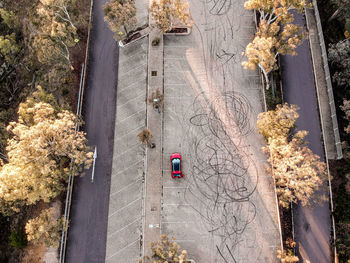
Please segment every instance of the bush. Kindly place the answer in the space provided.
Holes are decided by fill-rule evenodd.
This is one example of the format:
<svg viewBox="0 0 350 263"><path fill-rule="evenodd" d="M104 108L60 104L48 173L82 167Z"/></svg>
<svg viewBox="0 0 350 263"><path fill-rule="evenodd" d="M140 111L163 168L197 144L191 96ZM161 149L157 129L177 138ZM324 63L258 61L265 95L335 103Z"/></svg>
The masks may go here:
<svg viewBox="0 0 350 263"><path fill-rule="evenodd" d="M63 88L61 92L62 96L65 96L69 94L69 90L67 88Z"/></svg>
<svg viewBox="0 0 350 263"><path fill-rule="evenodd" d="M25 233L22 231L12 231L9 237L10 243L11 246L17 248L22 249L26 247L27 245L27 239Z"/></svg>
<svg viewBox="0 0 350 263"><path fill-rule="evenodd" d="M158 46L160 42L160 38L156 38L152 40L152 46Z"/></svg>

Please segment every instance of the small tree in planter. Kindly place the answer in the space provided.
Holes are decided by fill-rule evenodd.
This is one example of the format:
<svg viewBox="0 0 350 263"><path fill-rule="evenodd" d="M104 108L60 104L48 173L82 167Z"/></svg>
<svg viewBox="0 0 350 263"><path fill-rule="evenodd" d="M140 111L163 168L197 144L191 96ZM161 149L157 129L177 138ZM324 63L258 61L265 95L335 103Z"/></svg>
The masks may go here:
<svg viewBox="0 0 350 263"><path fill-rule="evenodd" d="M149 131L151 130L146 129L142 130L138 135L138 138L141 143L146 145L151 148L154 148L155 146L155 144L151 142L152 136L151 132Z"/></svg>
<svg viewBox="0 0 350 263"><path fill-rule="evenodd" d="M163 106L163 102L164 96L163 93L162 95L159 89L156 90L156 91L152 93L151 97L148 99L149 103L151 103L154 109L157 109L160 114L160 110Z"/></svg>
<svg viewBox="0 0 350 263"><path fill-rule="evenodd" d="M186 263L190 262L187 258L187 251L185 250L179 250L182 248L176 243L174 238L170 239L165 235L161 235L160 240L156 242L151 242L151 246L152 254L151 259L149 256L145 256L143 260L139 260L139 263L162 263L171 262Z"/></svg>
<svg viewBox="0 0 350 263"><path fill-rule="evenodd" d="M115 33L113 38L116 40L121 40L127 35L129 31L133 30L136 26L137 22L136 15L136 6L134 0L112 0L103 6L104 14L105 14L104 19L108 24L111 31Z"/></svg>
<svg viewBox="0 0 350 263"><path fill-rule="evenodd" d="M156 25L160 30L164 32L169 31L173 28L174 23L179 23L183 25L183 26L192 27L193 23L193 20L189 11L189 5L187 0L153 0L150 10L150 12L154 20Z"/></svg>

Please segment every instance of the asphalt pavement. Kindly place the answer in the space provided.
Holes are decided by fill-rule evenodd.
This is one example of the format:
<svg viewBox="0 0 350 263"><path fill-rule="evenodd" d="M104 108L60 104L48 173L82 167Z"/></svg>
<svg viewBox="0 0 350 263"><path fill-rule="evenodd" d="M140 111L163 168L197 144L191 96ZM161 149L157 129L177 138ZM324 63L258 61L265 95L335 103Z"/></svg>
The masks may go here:
<svg viewBox="0 0 350 263"><path fill-rule="evenodd" d="M309 44L309 39L296 49L298 55L294 56L287 55L280 58L282 72L284 101L289 103L298 105L300 108L299 112L300 116L296 123L298 129L308 131L309 133L305 140L308 141L310 149L316 154L320 156L321 160L325 162L325 159L320 122L317 97L315 86L311 56ZM294 207L295 239L299 253L302 258L301 262L311 261L320 263L327 262L331 262L331 256L330 237L331 229L330 210L328 202L325 202L312 208L303 207L299 205ZM305 17L300 14L295 14L295 23L306 27ZM328 192L325 189L324 193L328 196Z"/></svg>
<svg viewBox="0 0 350 263"><path fill-rule="evenodd" d="M110 183L113 150L117 79L118 67L117 63L118 59L118 48L112 33L108 28L103 19L103 13L102 6L107 0L95 0L94 2L89 59L87 75L87 82L84 95L83 112L85 123L84 129L87 133L89 144L93 149L96 145L98 157L96 163L95 173L93 183L91 180L91 169L87 171L84 176L76 177L74 181L71 210L68 234L66 256L66 262L78 263L101 262L105 262L109 199Z"/></svg>

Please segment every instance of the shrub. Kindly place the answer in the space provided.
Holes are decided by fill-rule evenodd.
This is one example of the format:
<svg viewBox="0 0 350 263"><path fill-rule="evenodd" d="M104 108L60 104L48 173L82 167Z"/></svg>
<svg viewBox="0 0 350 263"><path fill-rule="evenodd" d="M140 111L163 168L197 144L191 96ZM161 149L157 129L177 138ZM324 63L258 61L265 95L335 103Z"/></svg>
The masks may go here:
<svg viewBox="0 0 350 263"><path fill-rule="evenodd" d="M25 233L22 231L12 231L9 237L10 243L11 246L17 248L22 249L26 247L27 245L27 239Z"/></svg>

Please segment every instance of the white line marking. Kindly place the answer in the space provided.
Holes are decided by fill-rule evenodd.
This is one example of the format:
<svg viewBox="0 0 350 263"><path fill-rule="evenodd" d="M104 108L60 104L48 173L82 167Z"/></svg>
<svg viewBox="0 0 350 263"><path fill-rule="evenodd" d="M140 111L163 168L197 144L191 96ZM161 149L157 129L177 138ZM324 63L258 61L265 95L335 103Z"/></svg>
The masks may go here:
<svg viewBox="0 0 350 263"><path fill-rule="evenodd" d="M113 257L122 251L129 247L135 243L139 241L139 239L138 239L134 241L121 249L113 254L107 258L105 259L107 260Z"/></svg>
<svg viewBox="0 0 350 263"><path fill-rule="evenodd" d="M132 130L127 133L126 134L119 137L118 137L116 141L117 141L130 134L130 133L143 127L145 127L145 125L141 125L143 126L139 126Z"/></svg>
<svg viewBox="0 0 350 263"><path fill-rule="evenodd" d="M142 94L129 100L120 105L119 105L116 107L121 107L125 105L131 101L132 101L140 97L145 96L145 94Z"/></svg>
<svg viewBox="0 0 350 263"><path fill-rule="evenodd" d="M143 179L141 178L140 178L136 180L126 186L122 187L121 189L116 192L111 193L110 197L111 196L112 196L119 193L120 192L137 183Z"/></svg>
<svg viewBox="0 0 350 263"><path fill-rule="evenodd" d="M140 160L142 161L139 161L135 163L134 163L126 168L122 170L117 172L116 175L123 172L136 165L142 162L144 162L144 160Z"/></svg>
<svg viewBox="0 0 350 263"><path fill-rule="evenodd" d="M142 219L140 218L142 217L138 218L132 222L128 224L120 229L115 231L112 233L108 234L108 237L110 237L119 232L123 230L136 222Z"/></svg>
<svg viewBox="0 0 350 263"><path fill-rule="evenodd" d="M126 72L124 72L121 74L119 74L118 78L128 74L131 72L136 70L142 67L146 66L146 62L145 64L141 64L140 66L135 67L131 69ZM145 68L146 70L146 67Z"/></svg>
<svg viewBox="0 0 350 263"><path fill-rule="evenodd" d="M145 116L146 114L146 109L141 109L143 110L140 110L132 114L121 120L119 120L118 119L117 124L119 124L124 121L128 119L129 118L133 117L135 115L139 114L140 112L144 112Z"/></svg>
<svg viewBox="0 0 350 263"><path fill-rule="evenodd" d="M143 198L139 198L131 202L125 206L121 208L116 211L115 211L111 214L107 217L109 218L112 217L114 215L127 207L131 206L133 204L138 201L142 199Z"/></svg>

